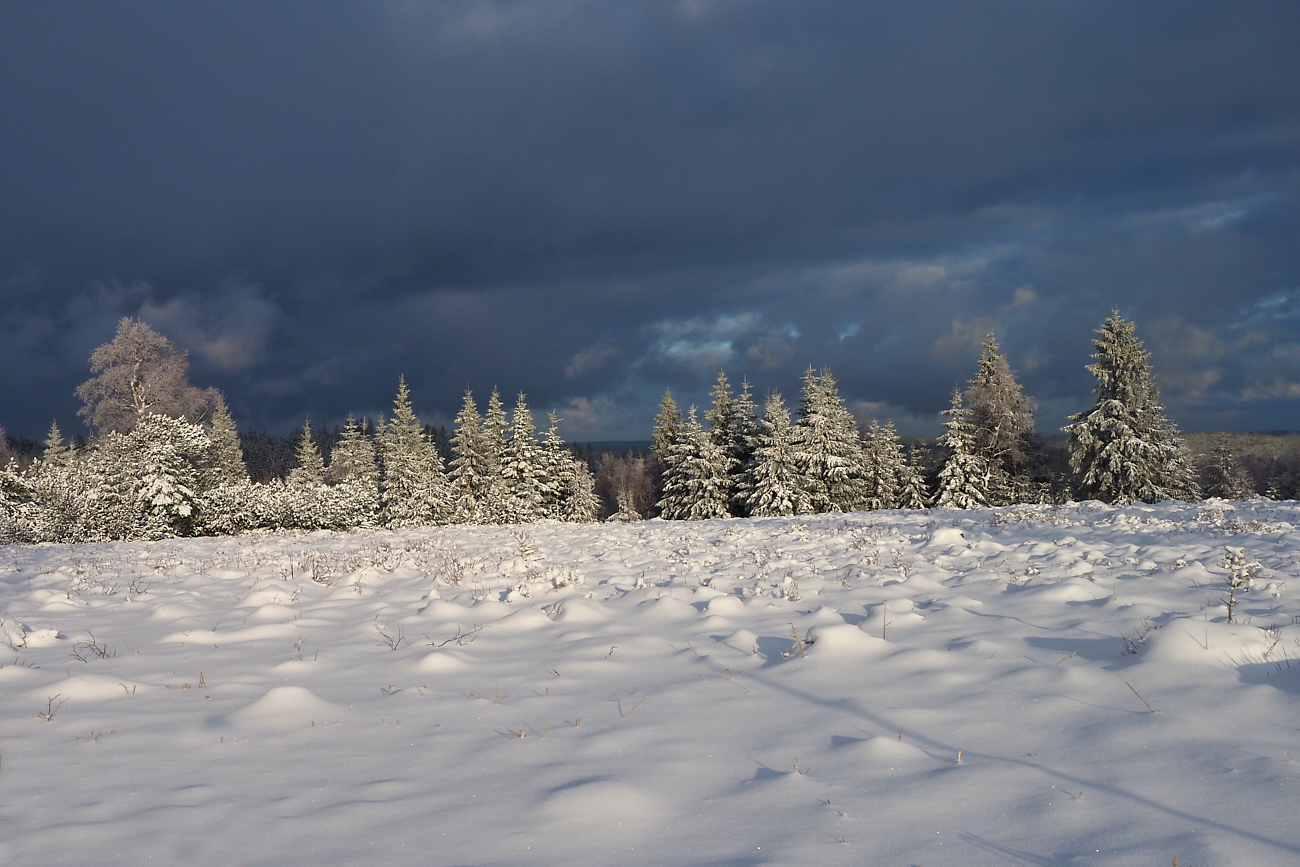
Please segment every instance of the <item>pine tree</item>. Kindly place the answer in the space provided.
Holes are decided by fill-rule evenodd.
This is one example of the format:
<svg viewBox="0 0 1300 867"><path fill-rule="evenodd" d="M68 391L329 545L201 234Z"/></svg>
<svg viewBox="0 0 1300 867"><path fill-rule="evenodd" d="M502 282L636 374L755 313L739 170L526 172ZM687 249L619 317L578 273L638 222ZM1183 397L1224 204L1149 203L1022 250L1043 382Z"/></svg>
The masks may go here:
<svg viewBox="0 0 1300 867"><path fill-rule="evenodd" d="M744 451L743 436L735 399L731 392L725 371L720 370L712 394L712 406L704 417L709 426L709 437L716 453L719 464L717 471L721 474L723 490L730 511L736 490L736 483L741 467L739 456Z"/></svg>
<svg viewBox="0 0 1300 867"><path fill-rule="evenodd" d="M544 517L560 520L564 517L565 505L576 470L573 456L558 433L559 418L552 410L548 415L548 426L540 452L541 470L538 479L541 496L540 513Z"/></svg>
<svg viewBox="0 0 1300 867"><path fill-rule="evenodd" d="M924 476L919 465L916 450L912 449L900 470L899 498L898 507L904 509L921 509L926 508L929 502L929 493L927 489Z"/></svg>
<svg viewBox="0 0 1300 867"><path fill-rule="evenodd" d="M135 483L133 493L142 518L141 535L151 538L166 534L192 535L198 526L198 463L212 445L201 427L179 419L148 412L138 422L127 438L127 456L131 463L130 467L121 467L125 475Z"/></svg>
<svg viewBox="0 0 1300 867"><path fill-rule="evenodd" d="M600 503L595 491L594 479L586 463L581 461L574 461L571 470L572 474L568 482L561 519L568 522L583 523L595 522L599 513Z"/></svg>
<svg viewBox="0 0 1300 867"><path fill-rule="evenodd" d="M1095 342L1094 363L1087 368L1096 377L1094 408L1071 416L1071 424L1062 429L1069 434L1070 463L1076 477L1076 487L1082 496L1110 503L1153 502L1171 498L1196 499L1199 495L1186 451L1176 427L1164 417L1148 356L1135 336L1135 325L1123 319L1117 310L1102 324Z"/></svg>
<svg viewBox="0 0 1300 867"><path fill-rule="evenodd" d="M760 430L750 382L746 379L742 381L741 391L734 404L734 434L731 447L731 454L734 459L732 514L741 517L748 515L748 496L745 488L752 473Z"/></svg>
<svg viewBox="0 0 1300 867"><path fill-rule="evenodd" d="M991 505L1006 505L1035 499L1038 485L1033 476L1041 450L1034 424L1034 401L1025 395L991 332L983 345L978 374L969 384L965 397L970 410L973 429L972 451L983 463L987 477L980 483Z"/></svg>
<svg viewBox="0 0 1300 867"><path fill-rule="evenodd" d="M441 458L415 414L405 380L401 376L394 404L394 417L383 426L380 441L383 470L380 492L381 517L387 527L421 526L445 521L450 507L450 498Z"/></svg>
<svg viewBox="0 0 1300 867"><path fill-rule="evenodd" d="M954 387L950 408L942 413L950 419L944 425L947 431L939 440L939 445L948 453L939 476L939 488L936 495L936 506L963 509L974 508L987 505L986 493L981 484L988 475L983 460L973 453L974 443L974 428L970 420L970 411L965 407L961 390Z"/></svg>
<svg viewBox="0 0 1300 867"><path fill-rule="evenodd" d="M307 486L324 484L325 467L320 450L314 438L310 419L307 419L301 433L296 456L298 466L289 473L289 483Z"/></svg>
<svg viewBox="0 0 1300 867"><path fill-rule="evenodd" d="M904 463L901 445L891 420L882 427L877 420L873 420L864 439L863 448L864 483L865 497L864 508L868 510L898 509Z"/></svg>
<svg viewBox="0 0 1300 867"><path fill-rule="evenodd" d="M349 413L337 444L332 451L330 465L326 473L326 479L334 485L330 493L333 508L347 516L346 523L350 526L374 526L378 521L381 504L379 487L380 477L374 444L362 425Z"/></svg>
<svg viewBox="0 0 1300 867"><path fill-rule="evenodd" d="M509 523L515 519L511 501L503 471L506 460L506 451L509 435L509 426L503 404L498 390L494 388L489 397L484 416L484 442L489 465L487 482L480 505L484 520L490 523Z"/></svg>
<svg viewBox="0 0 1300 867"><path fill-rule="evenodd" d="M786 516L810 513L813 508L802 485L794 447L794 436L789 413L780 394L773 391L765 402L763 419L760 423L751 468L743 492L746 513L755 517Z"/></svg>
<svg viewBox="0 0 1300 867"><path fill-rule="evenodd" d="M206 458L202 482L203 488L208 489L221 484L233 484L248 480L249 476L236 426L229 412L223 396L218 393L213 405L208 433L212 445Z"/></svg>
<svg viewBox="0 0 1300 867"><path fill-rule="evenodd" d="M704 520L729 516L730 488L729 462L725 453L704 431L697 419L695 407L691 407L681 435L679 448L681 455L680 474L681 495L684 512L682 517L688 520Z"/></svg>
<svg viewBox="0 0 1300 867"><path fill-rule="evenodd" d="M488 444L481 418L471 392L466 390L462 407L455 419L455 430L450 440L454 457L451 463L451 504L454 520L462 522L480 522L485 520L484 504L493 469L488 452Z"/></svg>
<svg viewBox="0 0 1300 867"><path fill-rule="evenodd" d="M1213 450L1214 461L1208 469L1205 490L1206 496L1232 500L1246 499L1255 495L1255 486L1253 481L1242 467L1232 450L1227 436L1222 436Z"/></svg>
<svg viewBox="0 0 1300 867"><path fill-rule="evenodd" d="M542 451L536 439L534 423L524 393L520 391L512 414L509 435L502 453L501 475L506 496L505 514L510 522L531 522L544 516L545 467Z"/></svg>
<svg viewBox="0 0 1300 867"><path fill-rule="evenodd" d="M683 419L670 391L665 391L653 430L651 448L659 479L659 498L657 505L661 517L667 520L680 520L685 518L686 510L682 498L684 490L680 476L681 466Z"/></svg>
<svg viewBox="0 0 1300 867"><path fill-rule="evenodd" d="M338 443L332 451L330 465L326 475L327 480L335 484L356 481L372 485L378 490L380 476L374 444L370 437L366 435L364 425L350 413L346 419Z"/></svg>
<svg viewBox="0 0 1300 867"><path fill-rule="evenodd" d="M806 373L800 407L800 417L795 427L794 447L803 485L814 510L818 512L838 511L845 512L861 508L865 500L863 481L863 456L855 421L840 398L835 380L826 367L818 374L810 367Z"/></svg>
<svg viewBox="0 0 1300 867"><path fill-rule="evenodd" d="M52 421L44 445L44 450L41 460L42 465L46 467L64 466L72 457L70 450L64 443L61 432L56 421Z"/></svg>

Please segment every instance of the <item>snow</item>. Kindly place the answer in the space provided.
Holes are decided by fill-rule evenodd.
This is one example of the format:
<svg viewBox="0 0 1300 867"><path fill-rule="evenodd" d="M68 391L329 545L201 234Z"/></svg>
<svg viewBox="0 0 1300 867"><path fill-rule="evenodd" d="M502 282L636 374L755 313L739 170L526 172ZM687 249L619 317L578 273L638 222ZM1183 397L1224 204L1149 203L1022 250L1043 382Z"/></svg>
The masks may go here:
<svg viewBox="0 0 1300 867"><path fill-rule="evenodd" d="M1300 562L1300 504L1215 502L1114 508L1088 504L703 521L263 534L229 538L0 548L0 863L374 864L1085 865L1282 865L1300 862L1300 831L1290 799L1300 782L1300 626L1288 582ZM1262 564L1229 623L1225 617L1227 545Z"/></svg>

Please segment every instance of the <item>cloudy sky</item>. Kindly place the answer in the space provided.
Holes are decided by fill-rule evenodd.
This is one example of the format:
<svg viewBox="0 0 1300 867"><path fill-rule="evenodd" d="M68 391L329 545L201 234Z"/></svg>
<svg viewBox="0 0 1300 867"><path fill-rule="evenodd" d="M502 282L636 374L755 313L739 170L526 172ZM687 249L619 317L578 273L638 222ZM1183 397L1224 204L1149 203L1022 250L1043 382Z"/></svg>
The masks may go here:
<svg viewBox="0 0 1300 867"><path fill-rule="evenodd" d="M87 357L125 315L143 318L191 353L193 382L222 388L241 426L276 430L388 409L402 373L425 420L448 423L465 391L527 392L534 411L559 410L568 439L646 439L659 396L670 387L682 403L703 402L718 369L794 398L807 365L830 365L855 412L894 418L905 433L933 433L951 387L972 377L983 335L995 331L1050 432L1089 403L1091 333L1114 306L1139 324L1171 415L1184 429L1300 429L1300 3L1070 0L893 3L769 0L179 3L5 3L0 9L0 417L12 433L40 436L52 418L77 431L75 387L88 376Z"/></svg>

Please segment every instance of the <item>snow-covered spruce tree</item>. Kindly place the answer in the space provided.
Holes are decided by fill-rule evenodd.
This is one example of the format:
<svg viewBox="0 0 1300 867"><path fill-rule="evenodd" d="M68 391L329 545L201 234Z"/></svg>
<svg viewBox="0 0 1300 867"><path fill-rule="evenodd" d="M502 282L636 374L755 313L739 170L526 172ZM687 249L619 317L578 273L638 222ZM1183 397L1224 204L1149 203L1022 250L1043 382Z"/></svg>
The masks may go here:
<svg viewBox="0 0 1300 867"><path fill-rule="evenodd" d="M691 407L679 438L680 463L678 481L683 512L680 516L687 520L704 520L729 516L731 482L729 472L729 461L723 450L715 444L699 423L695 407Z"/></svg>
<svg viewBox="0 0 1300 867"><path fill-rule="evenodd" d="M52 422L47 435L42 456L32 464L24 478L25 487L30 494L30 504L22 519L26 522L26 534L29 541L78 541L84 534L84 524L87 518L86 511L91 492L90 479L84 456L65 445L57 422Z"/></svg>
<svg viewBox="0 0 1300 867"><path fill-rule="evenodd" d="M864 438L863 448L864 488L865 496L863 507L868 510L898 509L904 462L901 445L891 420L882 426L879 421L873 419Z"/></svg>
<svg viewBox="0 0 1300 867"><path fill-rule="evenodd" d="M208 436L212 444L205 458L201 483L205 489L224 484L235 484L248 481L249 476L236 426L230 414L223 396L219 392L214 401L208 428Z"/></svg>
<svg viewBox="0 0 1300 867"><path fill-rule="evenodd" d="M944 424L946 432L939 440L939 445L947 452L939 477L939 484L935 499L936 506L964 509L974 508L987 505L986 493L982 486L983 481L987 476L987 471L981 458L973 453L974 443L974 429L960 389L954 388L950 408L942 413L949 418Z"/></svg>
<svg viewBox="0 0 1300 867"><path fill-rule="evenodd" d="M119 455L130 461L131 465L117 467L123 479L133 486L136 505L140 515L139 534L147 538L155 538L166 535L192 535L198 528L199 498L197 492L199 477L198 463L210 449L211 443L203 429L184 420L147 412L137 422L133 430L124 437L126 448Z"/></svg>
<svg viewBox="0 0 1300 867"><path fill-rule="evenodd" d="M325 466L318 444L314 437L309 418L303 428L296 453L296 467L289 472L282 494L287 513L281 522L282 526L295 529L309 530L338 528L346 525L346 516L340 515L325 483Z"/></svg>
<svg viewBox="0 0 1300 867"><path fill-rule="evenodd" d="M394 528L426 525L445 522L451 509L451 497L441 458L434 445L425 434L422 426L414 412L405 380L401 376L392 419L382 426L379 445L383 468L380 491L381 517L385 526Z"/></svg>
<svg viewBox="0 0 1300 867"><path fill-rule="evenodd" d="M736 401L731 392L725 371L720 370L712 394L712 406L705 414L705 420L709 426L708 434L718 458L722 481L723 493L731 510L735 497L737 483L742 465L739 457L745 450L744 436L749 432L742 429L742 424L738 416Z"/></svg>
<svg viewBox="0 0 1300 867"><path fill-rule="evenodd" d="M373 527L379 523L380 501L380 476L374 444L366 432L363 424L349 413L339 439L332 451L330 464L325 473L330 511L338 515L341 522L337 526Z"/></svg>
<svg viewBox="0 0 1300 867"><path fill-rule="evenodd" d="M1069 435L1070 465L1075 474L1075 486L1079 496L1116 504L1199 498L1199 493L1185 449L1176 427L1164 417L1148 356L1135 336L1135 324L1123 319L1117 310L1102 324L1095 342L1094 363L1087 368L1096 377L1094 408L1071 416L1071 423L1062 429Z"/></svg>
<svg viewBox="0 0 1300 867"><path fill-rule="evenodd" d="M839 396L835 379L826 367L819 374L810 367L805 375L798 422L794 426L794 447L803 485L815 512L852 511L861 508L865 500L863 481L863 455L855 421Z"/></svg>
<svg viewBox="0 0 1300 867"><path fill-rule="evenodd" d="M16 458L8 440L8 435L3 425L0 425L0 469L5 467Z"/></svg>
<svg viewBox="0 0 1300 867"><path fill-rule="evenodd" d="M780 394L773 391L767 398L756 438L756 445L749 473L742 492L746 514L757 517L784 516L811 513L812 507L802 484L794 447L794 434L789 413Z"/></svg>
<svg viewBox="0 0 1300 867"><path fill-rule="evenodd" d="M486 520L483 504L486 497L493 469L488 454L488 444L482 421L471 391L467 390L464 397L462 408L454 420L455 429L450 441L454 457L451 462L450 491L452 519L458 522L478 523Z"/></svg>
<svg viewBox="0 0 1300 867"><path fill-rule="evenodd" d="M1253 480L1243 468L1233 452L1227 436L1222 436L1218 441L1213 451L1214 462L1207 468L1205 491L1206 497L1216 497L1229 500L1241 500L1255 495L1255 488Z"/></svg>
<svg viewBox="0 0 1300 867"><path fill-rule="evenodd" d="M375 446L371 438L366 433L364 424L349 413L346 419L339 441L331 453L331 460L326 475L326 481L337 485L352 482L357 482L373 485L378 492L380 477Z"/></svg>
<svg viewBox="0 0 1300 867"><path fill-rule="evenodd" d="M760 431L756 408L750 383L744 378L739 396L735 400L733 428L735 432L730 452L735 461L733 476L733 496L731 506L732 514L741 517L748 515L748 496L746 488L752 472Z"/></svg>
<svg viewBox="0 0 1300 867"><path fill-rule="evenodd" d="M925 481L925 477L919 464L919 458L915 449L911 449L906 460L900 469L899 498L898 507L904 509L922 509L928 507L930 496Z"/></svg>
<svg viewBox="0 0 1300 867"><path fill-rule="evenodd" d="M92 377L75 391L84 403L79 413L98 432L128 432L148 413L197 422L205 417L216 397L215 389L201 390L190 385L187 379L188 359L186 354L142 321L124 318L119 322L114 340L97 348L90 357Z"/></svg>
<svg viewBox="0 0 1300 867"><path fill-rule="evenodd" d="M519 392L512 414L508 437L502 452L500 472L505 494L504 520L512 523L531 522L544 517L544 496L546 485L544 456L536 438L533 417L527 405L525 393Z"/></svg>
<svg viewBox="0 0 1300 867"><path fill-rule="evenodd" d="M600 501L595 492L595 481L586 462L574 460L572 467L572 474L567 484L566 496L563 503L562 520L577 523L591 523L597 520L600 507Z"/></svg>
<svg viewBox="0 0 1300 867"><path fill-rule="evenodd" d="M558 431L559 419L553 410L548 415L548 426L540 450L541 470L538 480L541 497L540 516L559 520L563 519L565 501L568 497L570 484L576 471L575 460Z"/></svg>
<svg viewBox="0 0 1300 867"><path fill-rule="evenodd" d="M308 417L300 435L299 443L296 453L297 465L289 474L288 479L290 483L301 485L323 485L325 474L324 462L319 448L314 438L311 423Z"/></svg>
<svg viewBox="0 0 1300 867"><path fill-rule="evenodd" d="M52 421L44 445L44 450L40 460L43 467L48 468L67 465L75 457L68 446L64 444L63 437L56 421Z"/></svg>
<svg viewBox="0 0 1300 867"><path fill-rule="evenodd" d="M1035 402L1024 394L994 336L991 332L983 345L977 376L969 382L965 395L973 428L973 453L983 461L986 476L981 485L991 506L1038 500L1038 481L1034 476L1042 449L1035 428L1034 416Z"/></svg>
<svg viewBox="0 0 1300 867"><path fill-rule="evenodd" d="M654 425L651 450L659 479L659 499L657 505L661 517L667 520L684 520L686 511L681 497L684 490L680 483L681 440L684 423L680 412L670 391L665 391Z"/></svg>
<svg viewBox="0 0 1300 867"><path fill-rule="evenodd" d="M489 470L486 478L487 482L480 505L484 521L496 524L512 522L514 518L511 500L502 471L506 458L505 453L509 435L509 426L503 403L498 390L494 388L489 397L485 411L483 424L485 451L489 465Z"/></svg>
<svg viewBox="0 0 1300 867"><path fill-rule="evenodd" d="M11 544L40 541L33 534L33 522L35 506L33 494L26 480L17 470L16 462L11 459L0 465L0 544Z"/></svg>

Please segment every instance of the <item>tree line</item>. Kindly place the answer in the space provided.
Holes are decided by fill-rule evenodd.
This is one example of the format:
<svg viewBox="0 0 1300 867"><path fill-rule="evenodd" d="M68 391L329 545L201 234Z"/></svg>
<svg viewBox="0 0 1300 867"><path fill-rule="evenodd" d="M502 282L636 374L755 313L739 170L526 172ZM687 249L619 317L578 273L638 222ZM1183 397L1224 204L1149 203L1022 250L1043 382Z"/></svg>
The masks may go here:
<svg viewBox="0 0 1300 867"><path fill-rule="evenodd" d="M1255 483L1225 441L1216 446L1213 462L1202 471L1196 467L1176 426L1164 416L1149 357L1130 322L1115 312L1099 327L1090 371L1095 378L1093 407L1071 417L1064 452L1036 432L1034 400L1025 394L993 335L985 340L976 374L965 389L955 388L943 416L945 432L931 447L905 449L891 422L873 421L863 430L846 407L830 370L807 370L795 419L779 393L768 394L759 418L748 382L734 395L724 371L720 373L702 423L696 406L682 414L670 392L665 394L655 421L651 461L646 464L646 481L619 490L619 518L649 515L685 520L732 516L783 516L834 511L937 507L961 508L1092 499L1114 504L1199 499L1204 495L1237 500L1255 493Z"/></svg>
<svg viewBox="0 0 1300 867"><path fill-rule="evenodd" d="M1132 324L1115 312L1100 327L1093 356L1094 406L1071 417L1064 459L1036 432L1033 399L1025 395L993 335L985 341L976 375L964 389L954 389L941 436L931 448L905 448L891 421L860 426L845 404L829 369L807 370L795 416L778 393L767 394L760 416L748 381L735 393L721 371L702 419L696 407L681 411L668 391L655 418L649 456L583 455L562 440L554 412L540 437L522 392L509 415L494 389L482 414L468 390L451 432L421 425L404 378L399 380L391 418L348 421L333 432L314 433L309 420L297 435L292 460L273 436L239 433L220 393L189 384L186 355L142 321L122 319L114 339L91 354L91 378L76 390L93 437L67 444L55 422L38 457L20 461L0 428L0 542L85 541L291 529L393 528L434 524L663 519L684 520L938 506L956 508L1096 499L1109 503L1250 496L1256 484L1225 442L1200 477L1178 430L1164 415L1149 360Z"/></svg>

